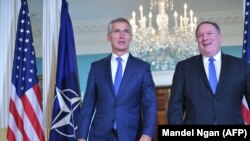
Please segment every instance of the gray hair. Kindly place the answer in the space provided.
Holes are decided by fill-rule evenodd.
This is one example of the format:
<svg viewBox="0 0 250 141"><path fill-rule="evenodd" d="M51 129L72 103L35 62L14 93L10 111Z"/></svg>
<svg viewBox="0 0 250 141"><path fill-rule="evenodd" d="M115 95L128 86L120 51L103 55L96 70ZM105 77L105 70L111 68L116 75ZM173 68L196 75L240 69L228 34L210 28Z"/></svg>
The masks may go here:
<svg viewBox="0 0 250 141"><path fill-rule="evenodd" d="M130 33L132 33L132 27L129 21L125 18L120 17L115 19L114 19L109 22L107 29L108 33L111 33L112 27L113 24L117 22L124 22L128 24Z"/></svg>

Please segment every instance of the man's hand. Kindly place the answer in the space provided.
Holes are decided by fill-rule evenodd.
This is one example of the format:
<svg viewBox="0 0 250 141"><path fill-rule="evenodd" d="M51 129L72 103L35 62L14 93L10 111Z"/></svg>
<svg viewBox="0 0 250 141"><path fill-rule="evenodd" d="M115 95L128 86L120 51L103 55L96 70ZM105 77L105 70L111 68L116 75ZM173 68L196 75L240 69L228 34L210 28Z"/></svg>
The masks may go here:
<svg viewBox="0 0 250 141"><path fill-rule="evenodd" d="M150 136L146 135L142 135L139 141L151 141L152 139Z"/></svg>
<svg viewBox="0 0 250 141"><path fill-rule="evenodd" d="M84 139L78 139L78 141L87 141Z"/></svg>

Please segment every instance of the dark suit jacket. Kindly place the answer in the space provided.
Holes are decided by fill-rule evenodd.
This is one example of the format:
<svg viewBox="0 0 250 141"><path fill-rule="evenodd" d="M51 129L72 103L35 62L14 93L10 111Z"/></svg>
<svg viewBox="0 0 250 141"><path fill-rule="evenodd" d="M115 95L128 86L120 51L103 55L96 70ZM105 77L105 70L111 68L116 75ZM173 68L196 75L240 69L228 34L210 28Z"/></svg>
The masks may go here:
<svg viewBox="0 0 250 141"><path fill-rule="evenodd" d="M224 54L222 52L222 60L220 76L215 95L213 94L208 81L205 71L201 55L195 56L188 59L180 62L177 64L173 79L172 89L168 109L168 120L169 124L244 124L244 123L241 111L241 104L244 93L249 104L250 98L250 71L248 66L245 60Z"/></svg>
<svg viewBox="0 0 250 141"><path fill-rule="evenodd" d="M134 57L130 53L126 66L120 87L117 96L116 96L112 81L111 68L111 55L91 64L91 68L89 73L87 86L79 119L77 133L77 138L89 138L89 141L106 141L111 135L114 121L116 121L118 135L119 141L138 141L140 136L144 134L154 137L155 135L156 120L157 114L157 103L155 91L155 86L152 77L149 64ZM94 115L92 123L91 122L93 114ZM142 114L143 112L143 120L142 118Z"/></svg>

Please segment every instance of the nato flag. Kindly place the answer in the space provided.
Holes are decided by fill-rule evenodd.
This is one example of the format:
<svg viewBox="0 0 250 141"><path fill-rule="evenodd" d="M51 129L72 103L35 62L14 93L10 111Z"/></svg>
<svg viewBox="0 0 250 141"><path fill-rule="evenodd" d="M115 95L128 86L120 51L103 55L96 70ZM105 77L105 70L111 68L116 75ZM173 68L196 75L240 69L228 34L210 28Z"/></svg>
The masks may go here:
<svg viewBox="0 0 250 141"><path fill-rule="evenodd" d="M50 133L49 141L75 141L75 132L77 128L77 121L78 115L80 108L80 102L81 100L79 82L76 55L74 37L72 25L68 10L68 4L66 0L62 0L61 15L61 21L59 37L59 41L58 54L57 63L56 86L54 96L54 101L51 126Z"/></svg>

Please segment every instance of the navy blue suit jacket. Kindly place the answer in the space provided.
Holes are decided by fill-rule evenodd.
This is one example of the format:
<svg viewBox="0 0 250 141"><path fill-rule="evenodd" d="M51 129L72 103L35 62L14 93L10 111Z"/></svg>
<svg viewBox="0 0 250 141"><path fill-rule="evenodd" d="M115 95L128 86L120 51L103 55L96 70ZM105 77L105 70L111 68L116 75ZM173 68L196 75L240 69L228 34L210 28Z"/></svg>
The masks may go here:
<svg viewBox="0 0 250 141"><path fill-rule="evenodd" d="M152 77L149 64L134 57L130 53L126 66L120 87L117 96L116 96L112 81L111 68L111 55L91 64L91 68L89 73L86 91L85 93L79 118L77 133L77 138L82 138L86 139L88 137L89 141L106 141L112 134L112 128L115 120L116 122L119 141L138 141L140 136L144 134L154 137L155 135L156 120L157 114L157 103L155 91L155 86Z"/></svg>
<svg viewBox="0 0 250 141"><path fill-rule="evenodd" d="M169 124L237 124L244 124L244 122L241 111L242 100L244 93L246 97L249 104L250 100L250 73L249 66L245 60L224 54L222 52L222 59L221 70L215 96L210 87L209 82L206 75L201 55L195 56L188 59L180 62L177 64L173 79L173 83L171 93L168 109L168 120Z"/></svg>

